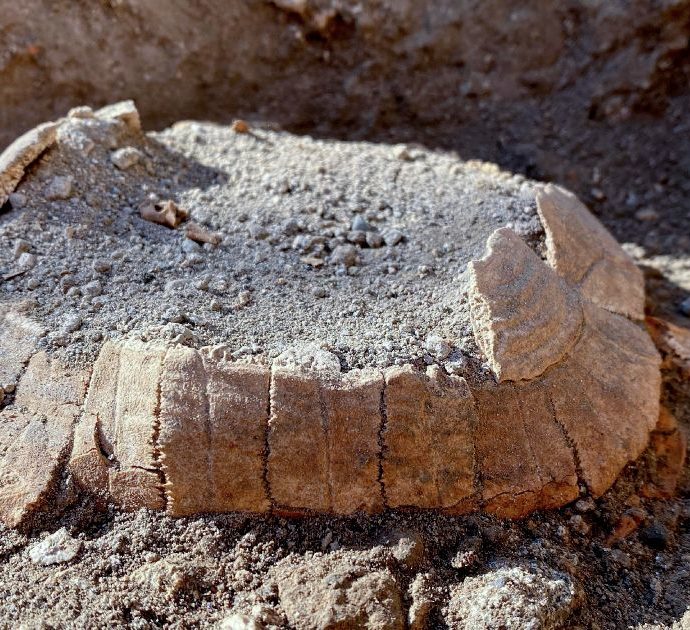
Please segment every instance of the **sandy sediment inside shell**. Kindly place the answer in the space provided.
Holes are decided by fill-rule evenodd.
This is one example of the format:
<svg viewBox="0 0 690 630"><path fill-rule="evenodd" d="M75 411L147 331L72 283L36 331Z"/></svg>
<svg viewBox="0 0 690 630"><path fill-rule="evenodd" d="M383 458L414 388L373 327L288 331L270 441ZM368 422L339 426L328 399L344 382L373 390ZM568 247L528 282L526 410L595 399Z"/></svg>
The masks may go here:
<svg viewBox="0 0 690 630"><path fill-rule="evenodd" d="M468 261L482 257L488 236L499 227L510 226L539 252L543 247L543 230L536 213L533 181L501 172L495 167L413 147L322 141L261 128L240 134L228 127L198 123L179 123L166 131L145 136L87 132L97 140L84 149L69 133L33 165L0 216L0 303L20 304L25 313L47 326L41 345L71 360L92 361L104 340L131 337L147 340L176 340L195 347L223 344L231 358L267 362L296 343L314 342L338 356L343 370L410 363L443 365L450 371L467 372L467 366L480 361L471 330L466 291ZM221 235L221 245L200 245L185 237L185 223L173 230L141 219L140 205L170 199L189 212L191 221ZM113 163L114 150L132 146L140 151L137 163L122 170ZM51 199L51 187L60 177L72 178L68 198ZM17 276L19 248L35 256L35 266ZM373 247L363 241L360 218L367 223ZM78 131L84 121L68 121Z"/></svg>

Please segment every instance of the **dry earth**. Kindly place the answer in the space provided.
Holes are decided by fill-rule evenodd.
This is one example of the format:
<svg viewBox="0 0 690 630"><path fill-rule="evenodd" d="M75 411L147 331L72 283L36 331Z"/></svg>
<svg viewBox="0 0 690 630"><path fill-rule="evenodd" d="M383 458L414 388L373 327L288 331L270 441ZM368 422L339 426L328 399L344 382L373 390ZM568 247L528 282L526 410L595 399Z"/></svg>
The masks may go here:
<svg viewBox="0 0 690 630"><path fill-rule="evenodd" d="M136 3L26 3L3 6L0 29L8 44L0 53L3 103L0 126L5 144L31 126L86 101L95 105L136 96L147 122L162 126L183 117L270 119L315 134L398 143L408 141L457 150L461 156L495 160L514 171L567 184L589 204L646 269L649 313L688 328L690 321L681 306L690 293L690 173L687 162L688 2L529 3L510 21L501 2L447 3L432 10L427 3L371 3L386 16L387 30L375 10L357 14L346 5L321 15L299 2L249 3L232 8L238 19L218 20L219 7ZM651 447L601 500L583 498L572 506L512 523L485 516L452 517L426 514L390 514L375 517L296 520L223 516L176 520L152 514L94 513L92 503L70 506L60 518L39 523L31 533L0 529L1 626L6 627L200 627L225 621L227 627L362 627L365 619L384 620L379 627L450 627L469 623L468 627L687 627L690 585L690 472L685 464L675 493L673 462L679 461L675 429L668 423L653 436ZM666 325L652 322L666 351L664 401L686 433L690 422L687 352ZM64 525L72 535L55 542L53 558L64 562L41 567L52 555L35 544ZM187 11L215 26L203 29L180 17Z"/></svg>

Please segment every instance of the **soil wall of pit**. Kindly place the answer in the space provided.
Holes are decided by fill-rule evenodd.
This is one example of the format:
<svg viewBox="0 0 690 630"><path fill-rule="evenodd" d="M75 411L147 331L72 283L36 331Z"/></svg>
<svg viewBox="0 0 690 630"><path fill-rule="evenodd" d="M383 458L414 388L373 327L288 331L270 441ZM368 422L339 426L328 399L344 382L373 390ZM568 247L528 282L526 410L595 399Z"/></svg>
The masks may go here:
<svg viewBox="0 0 690 630"><path fill-rule="evenodd" d="M690 102L690 0L529 0L518 4L504 0L372 0L357 3L339 0L30 0L20 3L0 1L0 148L29 127L65 113L70 107L84 103L96 106L126 98L135 98L147 128L160 128L185 117L226 121L236 117L270 119L289 129L318 135L391 141L417 141L430 146L457 150L463 158L489 159L530 176L560 182L577 192L625 240L640 239L630 216L652 204L662 221L646 238L645 247L667 251L690 247L673 236L690 230L683 204L689 189L690 153L669 138L687 137Z"/></svg>

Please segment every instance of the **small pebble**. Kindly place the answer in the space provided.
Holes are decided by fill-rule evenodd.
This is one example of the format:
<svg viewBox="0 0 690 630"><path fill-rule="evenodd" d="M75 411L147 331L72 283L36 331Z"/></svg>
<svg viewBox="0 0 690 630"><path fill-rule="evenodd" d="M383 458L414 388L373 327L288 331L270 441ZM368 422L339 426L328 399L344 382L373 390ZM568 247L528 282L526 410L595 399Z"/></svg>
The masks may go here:
<svg viewBox="0 0 690 630"><path fill-rule="evenodd" d="M72 194L73 180L71 176L55 176L50 182L45 189L45 195L48 200L64 200L70 198Z"/></svg>
<svg viewBox="0 0 690 630"><path fill-rule="evenodd" d="M338 245L332 253L330 259L332 263L339 265L343 265L347 268L355 266L358 261L358 256L357 249L351 245Z"/></svg>
<svg viewBox="0 0 690 630"><path fill-rule="evenodd" d="M36 265L37 259L35 255L29 252L25 252L19 255L17 260L17 264L21 269L26 270L30 270Z"/></svg>
<svg viewBox="0 0 690 630"><path fill-rule="evenodd" d="M659 215L654 209L650 208L643 208L635 213L635 217L638 221L649 222L657 221L659 219Z"/></svg>
<svg viewBox="0 0 690 630"><path fill-rule="evenodd" d="M312 295L317 298L323 298L327 297L328 294L325 288L321 287L315 287L312 291Z"/></svg>
<svg viewBox="0 0 690 630"><path fill-rule="evenodd" d="M590 532L590 527L588 523L583 519L581 515L577 514L572 516L569 521L571 528L576 532L585 535Z"/></svg>
<svg viewBox="0 0 690 630"><path fill-rule="evenodd" d="M75 332L81 328L82 324L82 320L80 316L76 314L68 315L63 322L62 331L66 333L71 333Z"/></svg>
<svg viewBox="0 0 690 630"><path fill-rule="evenodd" d="M184 238L182 244L182 250L185 252L191 254L203 252L203 248L196 242L190 239Z"/></svg>
<svg viewBox="0 0 690 630"><path fill-rule="evenodd" d="M384 232L383 237L384 241L387 246L394 246L398 244L403 240L404 237L401 231L395 229L391 229Z"/></svg>
<svg viewBox="0 0 690 630"><path fill-rule="evenodd" d="M120 170L126 170L140 162L141 158L143 157L140 151L133 147L124 147L113 152L110 157L113 164Z"/></svg>
<svg viewBox="0 0 690 630"><path fill-rule="evenodd" d="M451 352L451 348L450 344L438 335L431 334L427 337L425 343L425 350L438 359L442 360L448 357Z"/></svg>
<svg viewBox="0 0 690 630"><path fill-rule="evenodd" d="M65 563L70 561L75 558L80 551L82 546L81 541L73 538L64 527L47 537L43 540L33 545L29 550L29 557L33 563L43 566Z"/></svg>
<svg viewBox="0 0 690 630"><path fill-rule="evenodd" d="M651 524L644 528L640 532L640 539L648 546L653 549L658 550L665 549L668 544L670 538L670 534L667 528L662 523L655 519Z"/></svg>
<svg viewBox="0 0 690 630"><path fill-rule="evenodd" d="M372 226L361 216L355 216L351 223L351 231L355 231L368 232L373 230Z"/></svg>
<svg viewBox="0 0 690 630"><path fill-rule="evenodd" d="M293 236L299 233L301 229L300 225L297 219L293 218L289 218L283 223L281 227L281 231L284 235L289 236Z"/></svg>
<svg viewBox="0 0 690 630"><path fill-rule="evenodd" d="M366 232L366 243L369 247L374 248L378 248L382 247L384 243L384 239L382 235L377 232L369 231L371 232Z"/></svg>
<svg viewBox="0 0 690 630"><path fill-rule="evenodd" d="M174 307L169 307L163 314L163 320L170 323L174 323L181 324L187 320L186 314L179 309Z"/></svg>
<svg viewBox="0 0 690 630"><path fill-rule="evenodd" d="M254 223L250 223L247 227L248 231L250 237L256 240L264 240L268 238L269 234L268 230L262 226L258 224Z"/></svg>
<svg viewBox="0 0 690 630"><path fill-rule="evenodd" d="M348 242L358 245L363 246L367 243L366 237L367 233L363 231L349 231L346 237Z"/></svg>
<svg viewBox="0 0 690 630"><path fill-rule="evenodd" d="M16 239L14 246L13 255L15 260L19 258L22 254L30 250L30 243L23 239Z"/></svg>
<svg viewBox="0 0 690 630"><path fill-rule="evenodd" d="M249 133L250 129L249 124L245 121L241 119L236 119L232 124L232 130L236 133L244 134Z"/></svg>
<svg viewBox="0 0 690 630"><path fill-rule="evenodd" d="M9 195L9 202L13 208L21 208L25 206L27 201L26 197L23 193L15 192Z"/></svg>
<svg viewBox="0 0 690 630"><path fill-rule="evenodd" d="M95 271L99 273L106 273L111 271L112 267L112 262L102 259L97 259L93 262L92 266Z"/></svg>
<svg viewBox="0 0 690 630"><path fill-rule="evenodd" d="M83 294L90 297L94 297L100 295L102 292L102 286L98 279L90 282L83 286L81 290Z"/></svg>

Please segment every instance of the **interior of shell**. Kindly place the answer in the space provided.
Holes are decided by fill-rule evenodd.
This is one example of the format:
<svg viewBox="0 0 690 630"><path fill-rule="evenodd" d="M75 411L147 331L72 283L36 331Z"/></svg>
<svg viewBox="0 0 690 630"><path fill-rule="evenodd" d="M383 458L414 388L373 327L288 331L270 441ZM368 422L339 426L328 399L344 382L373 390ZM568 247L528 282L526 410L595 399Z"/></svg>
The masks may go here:
<svg viewBox="0 0 690 630"><path fill-rule="evenodd" d="M549 184L537 194L537 206L546 237L545 260L512 229L503 226L488 237L485 254L468 263L468 292L472 332L491 373L449 374L437 364L422 370L413 365L343 370L327 351L307 344L267 365L237 362L213 349L124 339L105 342L91 368L75 368L38 350L39 326L10 308L3 311L0 338L0 377L17 388L13 402L1 410L0 518L9 525L21 525L48 502L64 466L83 490L126 509L162 509L173 515L236 511L289 514L376 512L385 509L422 508L458 513L478 509L513 518L573 501L584 488L598 496L609 488L626 463L640 455L658 418L660 380L658 352L640 323L645 295L641 273L608 232L571 193ZM0 157L3 201L21 180L24 169L54 142L60 131L60 120L25 135ZM138 114L130 102L103 109L96 116L125 122L133 133L140 133Z"/></svg>

